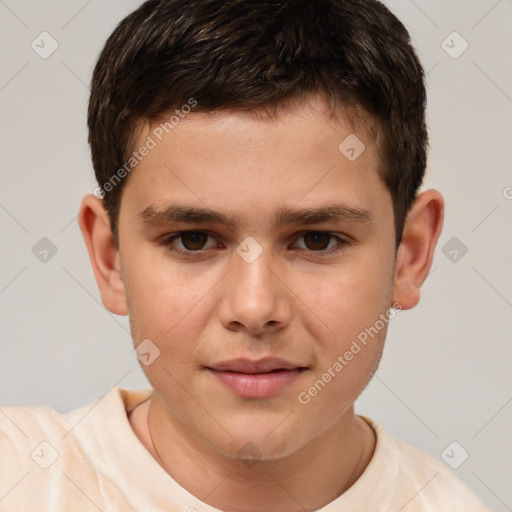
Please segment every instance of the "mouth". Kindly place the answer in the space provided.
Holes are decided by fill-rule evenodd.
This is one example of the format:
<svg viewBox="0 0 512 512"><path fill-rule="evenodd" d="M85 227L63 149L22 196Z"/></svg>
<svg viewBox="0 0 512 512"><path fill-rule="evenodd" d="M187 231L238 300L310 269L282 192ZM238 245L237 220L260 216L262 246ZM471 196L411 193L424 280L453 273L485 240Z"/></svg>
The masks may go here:
<svg viewBox="0 0 512 512"><path fill-rule="evenodd" d="M223 362L205 368L231 392L240 397L256 399L269 398L278 394L294 382L307 368L282 359L274 358L266 358L255 361L246 359L237 359Z"/></svg>

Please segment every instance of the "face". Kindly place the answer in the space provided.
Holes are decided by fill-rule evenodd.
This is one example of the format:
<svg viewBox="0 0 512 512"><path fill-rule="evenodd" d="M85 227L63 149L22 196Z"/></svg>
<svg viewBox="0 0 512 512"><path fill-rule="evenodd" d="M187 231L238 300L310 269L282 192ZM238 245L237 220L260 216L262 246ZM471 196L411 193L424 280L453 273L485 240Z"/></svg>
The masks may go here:
<svg viewBox="0 0 512 512"><path fill-rule="evenodd" d="M272 121L253 118L243 113L189 114L160 141L152 134L157 125L144 127L136 147L142 146L150 135L157 143L132 172L123 192L119 217L119 258L135 346L145 340L148 363L142 367L161 400L170 420L201 437L215 450L233 456L251 442L265 459L288 455L353 414L352 405L376 369L384 340L391 302L395 256L392 199L377 173L377 149L373 141L342 119L331 120L318 102L291 108ZM359 146L354 146L354 134L366 147L356 159Z"/></svg>

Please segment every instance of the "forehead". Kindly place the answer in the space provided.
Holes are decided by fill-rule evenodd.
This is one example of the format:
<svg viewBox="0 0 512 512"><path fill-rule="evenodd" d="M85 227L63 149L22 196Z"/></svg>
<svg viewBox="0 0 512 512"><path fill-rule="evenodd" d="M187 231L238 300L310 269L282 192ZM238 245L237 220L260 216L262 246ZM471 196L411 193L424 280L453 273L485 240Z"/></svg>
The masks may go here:
<svg viewBox="0 0 512 512"><path fill-rule="evenodd" d="M275 220L277 209L298 204L302 208L315 207L322 203L344 203L347 207L370 212L378 194L389 196L379 177L378 142L373 134L370 121L354 123L354 117L339 112L333 115L322 102L308 101L286 109L272 116L239 111L171 113L140 127L134 150L151 146L129 177L124 194L128 202L136 201L139 211L161 204L167 204L172 200L205 208L250 212L266 210L268 219L271 204Z"/></svg>
<svg viewBox="0 0 512 512"><path fill-rule="evenodd" d="M377 149L381 143L380 123L372 114L358 104L349 105L333 104L324 96L319 94L307 94L303 97L293 97L283 100L276 104L267 105L257 109L241 110L242 109L203 110L192 97L181 106L150 120L144 119L139 121L134 130L138 135L137 145L145 135L149 134L159 142L175 130L179 126L186 129L188 124L194 125L193 129L200 126L204 128L208 127L223 126L233 128L247 126L263 126L267 129L273 125L289 125L290 134L299 125L301 120L307 123L320 121L335 130L341 130L356 134Z"/></svg>

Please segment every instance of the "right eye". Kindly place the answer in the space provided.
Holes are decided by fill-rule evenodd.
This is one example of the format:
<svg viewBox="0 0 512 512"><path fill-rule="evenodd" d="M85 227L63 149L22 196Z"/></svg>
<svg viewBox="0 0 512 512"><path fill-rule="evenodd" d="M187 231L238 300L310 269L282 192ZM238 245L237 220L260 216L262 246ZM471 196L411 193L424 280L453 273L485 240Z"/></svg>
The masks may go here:
<svg viewBox="0 0 512 512"><path fill-rule="evenodd" d="M206 232L198 231L184 231L165 237L161 243L170 250L168 251L184 254L197 253L213 247L205 247L209 238L214 238ZM177 241L178 244L174 243Z"/></svg>

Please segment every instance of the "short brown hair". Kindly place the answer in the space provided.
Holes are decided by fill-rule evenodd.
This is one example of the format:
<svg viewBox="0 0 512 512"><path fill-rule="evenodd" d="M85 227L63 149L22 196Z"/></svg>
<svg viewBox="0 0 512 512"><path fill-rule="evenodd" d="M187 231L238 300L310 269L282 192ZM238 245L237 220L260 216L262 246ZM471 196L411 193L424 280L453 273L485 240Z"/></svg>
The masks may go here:
<svg viewBox="0 0 512 512"><path fill-rule="evenodd" d="M333 108L358 108L376 120L380 139L380 174L392 197L397 247L401 239L405 219L424 177L428 139L425 121L426 96L423 70L404 26L384 5L375 0L189 0L149 0L124 19L109 37L94 69L88 113L89 140L94 168L105 206L110 215L113 235L117 243L117 222L124 179L117 186L102 188L130 158L136 125L142 121L156 119L194 100L194 111L235 110L274 111L291 100L314 94L321 94Z"/></svg>

